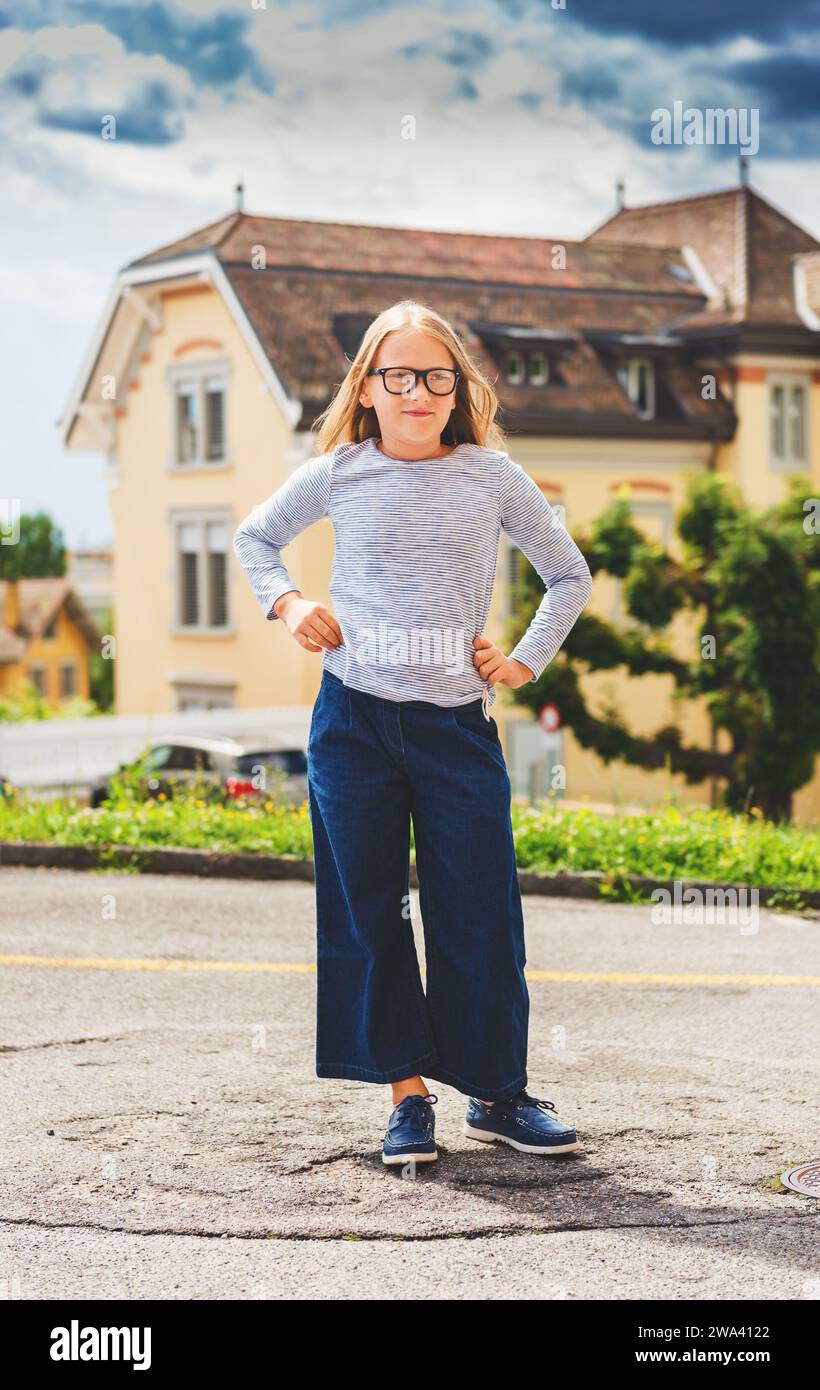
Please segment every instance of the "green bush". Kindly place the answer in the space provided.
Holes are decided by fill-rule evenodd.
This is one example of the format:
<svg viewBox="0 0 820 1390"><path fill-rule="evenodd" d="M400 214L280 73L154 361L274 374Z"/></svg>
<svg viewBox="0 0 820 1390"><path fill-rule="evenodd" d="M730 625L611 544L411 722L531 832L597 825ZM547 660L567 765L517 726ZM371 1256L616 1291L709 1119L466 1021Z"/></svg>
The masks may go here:
<svg viewBox="0 0 820 1390"><path fill-rule="evenodd" d="M608 876L603 891L613 897L635 897L625 880L631 875L666 879L683 878L783 888L798 894L800 889L816 888L820 880L820 832L773 825L754 810L747 818L724 812L667 806L646 814L602 815L586 809L566 810L549 800L532 806L513 803L512 822L518 868L546 874L562 871L599 871ZM104 851L118 844L134 848L183 847L222 853L251 853L307 859L312 858L312 834L307 802L293 806L274 796L258 801L207 799L194 789L170 798L142 799L131 772L117 777L111 800L96 810L80 805L76 798L41 801L15 790L8 799L0 798L0 840L93 846Z"/></svg>

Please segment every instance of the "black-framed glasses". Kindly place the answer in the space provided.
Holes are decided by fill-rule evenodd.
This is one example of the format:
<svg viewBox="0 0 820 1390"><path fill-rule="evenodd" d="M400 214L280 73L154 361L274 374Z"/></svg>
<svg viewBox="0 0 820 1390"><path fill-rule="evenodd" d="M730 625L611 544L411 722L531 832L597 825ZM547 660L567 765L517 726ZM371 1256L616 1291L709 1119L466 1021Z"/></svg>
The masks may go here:
<svg viewBox="0 0 820 1390"><path fill-rule="evenodd" d="M402 394L416 387L419 378L423 379L425 387L432 394L445 396L451 394L455 388L458 380L462 374L459 370L435 368L427 369L414 369L403 367L381 368L368 371L368 376L376 374L381 375L386 390L393 394Z"/></svg>

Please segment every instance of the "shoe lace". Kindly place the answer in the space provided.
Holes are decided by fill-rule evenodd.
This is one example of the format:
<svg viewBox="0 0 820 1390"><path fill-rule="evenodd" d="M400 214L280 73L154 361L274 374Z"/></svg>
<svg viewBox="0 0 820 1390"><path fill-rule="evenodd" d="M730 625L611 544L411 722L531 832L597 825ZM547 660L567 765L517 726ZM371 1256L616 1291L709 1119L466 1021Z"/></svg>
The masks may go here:
<svg viewBox="0 0 820 1390"><path fill-rule="evenodd" d="M404 1109L408 1111L412 1108L416 1108L419 1106L427 1106L437 1102L438 1097L432 1093L428 1093L425 1097L418 1094L414 1094L403 1099L407 1102ZM423 1117L426 1113L422 1111Z"/></svg>
<svg viewBox="0 0 820 1390"><path fill-rule="evenodd" d="M522 1090L510 1099L509 1103L517 1107L526 1106L534 1106L544 1111L555 1110L555 1106L551 1101L537 1098L529 1094L526 1090Z"/></svg>

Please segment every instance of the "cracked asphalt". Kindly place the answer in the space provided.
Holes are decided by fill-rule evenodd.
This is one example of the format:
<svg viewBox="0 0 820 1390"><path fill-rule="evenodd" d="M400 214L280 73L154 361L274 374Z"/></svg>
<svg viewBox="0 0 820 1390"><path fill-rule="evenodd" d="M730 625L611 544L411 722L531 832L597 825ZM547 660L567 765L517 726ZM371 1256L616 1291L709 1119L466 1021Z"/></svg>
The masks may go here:
<svg viewBox="0 0 820 1390"><path fill-rule="evenodd" d="M820 1296L820 1202L766 1183L789 1165L820 1156L817 1024L820 989L820 922L761 910L756 931L736 925L654 923L649 907L525 897L531 1014L528 1088L579 1130L580 1152L551 1159L469 1141L461 1131L466 1097L426 1077L435 1095L439 1160L408 1176L381 1163L381 1140L391 1106L390 1087L314 1077L315 923L312 884L6 868L0 869L2 984L0 1183L0 1275L6 1296L27 1299L705 1299L815 1299ZM411 906L422 965L423 941L417 894Z"/></svg>

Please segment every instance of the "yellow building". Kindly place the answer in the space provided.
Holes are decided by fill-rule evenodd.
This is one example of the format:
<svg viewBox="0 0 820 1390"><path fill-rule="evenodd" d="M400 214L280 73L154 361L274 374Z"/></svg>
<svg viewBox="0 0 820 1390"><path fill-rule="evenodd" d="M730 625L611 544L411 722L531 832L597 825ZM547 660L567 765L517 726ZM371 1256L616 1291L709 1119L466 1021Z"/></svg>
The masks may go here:
<svg viewBox="0 0 820 1390"><path fill-rule="evenodd" d="M100 651L101 633L74 590L70 579L58 577L11 579L0 582L0 698L20 697L29 682L54 707L74 697L90 698L89 661L92 653Z"/></svg>
<svg viewBox="0 0 820 1390"><path fill-rule="evenodd" d="M618 211L583 241L464 234L256 217L240 211L131 263L117 277L60 428L68 448L106 452L115 538L116 710L128 714L191 708L311 705L318 689L322 659L295 644L284 624L265 622L232 550L232 535L240 520L315 451L312 429L373 316L400 298L420 298L449 318L497 387L511 456L530 472L571 529L590 524L625 484L638 524L676 550L673 522L690 474L711 469L733 479L755 507L779 501L790 473L805 472L820 484L820 243L744 184L719 193ZM606 766L563 732L549 742L502 688L495 706L516 791L539 790L546 759L566 766L566 796L607 803L650 803L674 786L684 802L708 802L714 789L621 764ZM671 678L592 674L584 691L598 708L613 699L636 734L676 721L686 741L710 747L710 727L703 709L675 705ZM328 603L334 532L326 518L295 539L285 558L303 593ZM503 535L487 636L501 643L521 556ZM600 574L588 609L616 621L622 612L619 584ZM794 798L798 821L820 816L820 775ZM694 625L679 617L672 636L688 650ZM703 375L713 375L719 389L703 393Z"/></svg>

